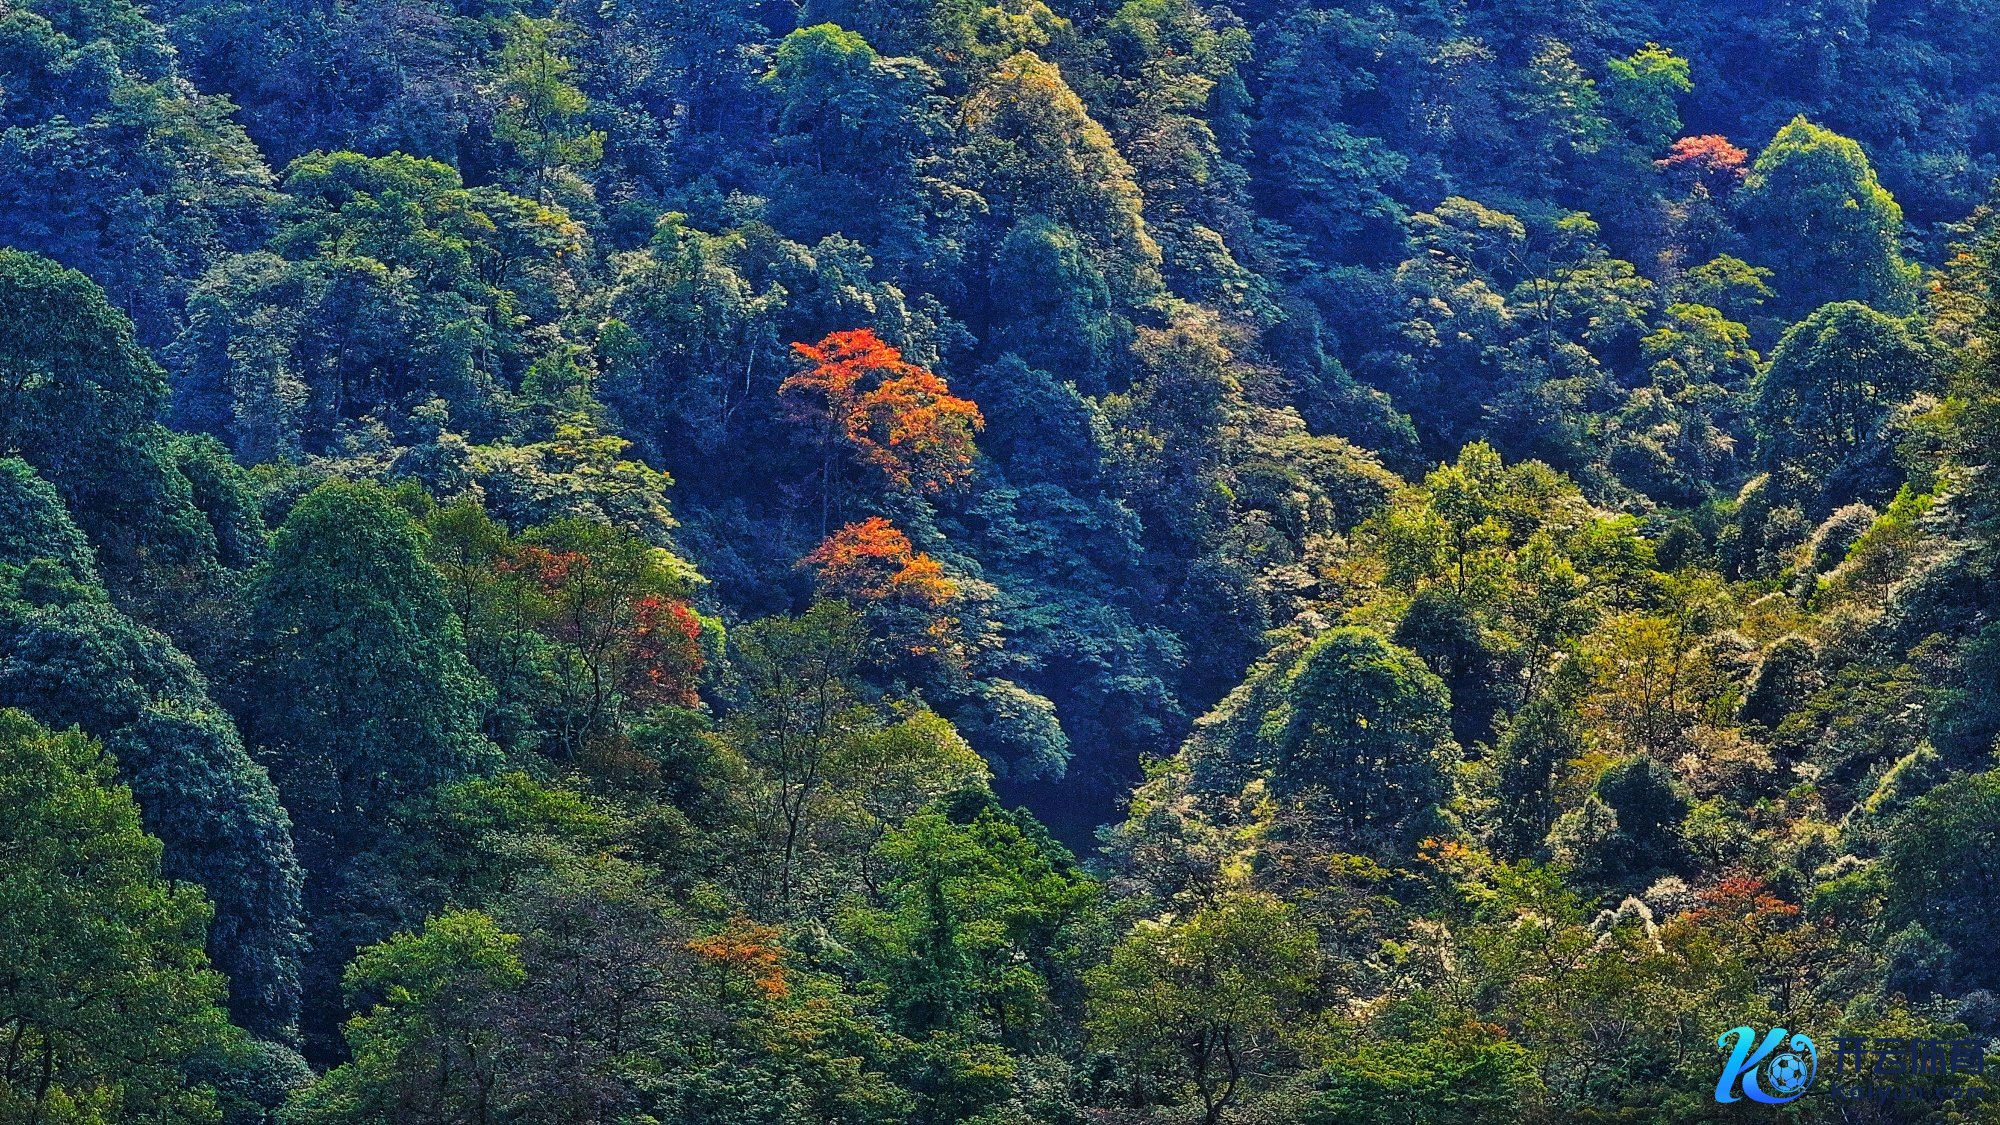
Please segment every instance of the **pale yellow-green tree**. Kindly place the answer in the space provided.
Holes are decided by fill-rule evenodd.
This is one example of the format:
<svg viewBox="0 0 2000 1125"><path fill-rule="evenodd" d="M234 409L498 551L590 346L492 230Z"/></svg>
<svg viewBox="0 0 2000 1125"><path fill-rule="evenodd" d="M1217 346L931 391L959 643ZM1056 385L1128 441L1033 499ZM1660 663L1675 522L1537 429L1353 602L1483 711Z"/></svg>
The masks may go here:
<svg viewBox="0 0 2000 1125"><path fill-rule="evenodd" d="M558 20L516 15L505 27L492 88L501 108L494 126L497 137L514 151L522 174L535 200L549 201L551 175L559 170L582 171L602 160L605 134L588 126L589 101L572 80L575 68L566 51L569 27Z"/></svg>

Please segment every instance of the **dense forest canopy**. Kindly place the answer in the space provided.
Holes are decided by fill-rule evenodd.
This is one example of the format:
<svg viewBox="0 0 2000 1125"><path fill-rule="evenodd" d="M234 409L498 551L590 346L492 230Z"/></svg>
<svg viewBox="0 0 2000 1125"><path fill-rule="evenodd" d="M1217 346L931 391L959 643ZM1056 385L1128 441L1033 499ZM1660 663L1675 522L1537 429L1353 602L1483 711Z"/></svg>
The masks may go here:
<svg viewBox="0 0 2000 1125"><path fill-rule="evenodd" d="M1818 1039L1817 1083L1782 1112L1799 1121L1991 1121L1984 1063L2000 1046L2000 229L2000 4L1985 0L271 0L0 0L0 1122L244 1125L1213 1125L1714 1120L1732 1094L1727 1032L1787 1028Z"/></svg>

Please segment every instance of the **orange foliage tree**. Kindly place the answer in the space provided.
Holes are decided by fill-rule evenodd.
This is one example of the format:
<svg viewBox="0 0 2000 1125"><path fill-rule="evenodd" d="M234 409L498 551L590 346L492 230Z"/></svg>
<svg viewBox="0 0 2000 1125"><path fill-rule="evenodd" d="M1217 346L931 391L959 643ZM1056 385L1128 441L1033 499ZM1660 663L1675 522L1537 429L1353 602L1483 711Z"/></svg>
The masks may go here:
<svg viewBox="0 0 2000 1125"><path fill-rule="evenodd" d="M1738 186L1746 175L1748 155L1746 149L1733 145L1722 135L1702 135L1681 138L1671 146L1667 155L1655 163L1688 186L1700 184L1716 195L1724 194Z"/></svg>
<svg viewBox="0 0 2000 1125"><path fill-rule="evenodd" d="M768 999L783 999L790 991L783 964L784 950L780 942L780 931L775 927L757 923L739 916L720 932L694 939L686 945L693 954L723 971L725 997L731 990L728 981L747 981L759 994Z"/></svg>
<svg viewBox="0 0 2000 1125"><path fill-rule="evenodd" d="M936 610L956 596L956 587L933 558L915 550L907 536L886 519L878 516L842 527L803 560L815 569L825 589L860 603L896 601Z"/></svg>
<svg viewBox="0 0 2000 1125"><path fill-rule="evenodd" d="M964 482L971 475L975 433L984 426L983 418L974 402L952 395L944 380L920 366L906 362L898 351L866 328L832 333L815 345L794 344L795 351L808 365L784 381L779 390L791 419L816 431L823 455L823 486L831 493L835 474L834 451L843 445L866 467L878 472L888 487L934 495Z"/></svg>
<svg viewBox="0 0 2000 1125"><path fill-rule="evenodd" d="M861 610L871 632L896 658L911 657L956 663L963 660L957 620L946 609L961 593L936 560L914 548L909 538L886 519L877 516L839 528L800 563L815 569L822 591L845 599Z"/></svg>
<svg viewBox="0 0 2000 1125"><path fill-rule="evenodd" d="M1836 960L1832 950L1837 940L1823 921L1809 918L1800 906L1779 896L1759 877L1737 873L1698 893L1697 907L1676 922L1701 930L1741 956L1757 973L1760 991L1776 1000L1780 1011L1788 1011L1796 1000L1808 994Z"/></svg>

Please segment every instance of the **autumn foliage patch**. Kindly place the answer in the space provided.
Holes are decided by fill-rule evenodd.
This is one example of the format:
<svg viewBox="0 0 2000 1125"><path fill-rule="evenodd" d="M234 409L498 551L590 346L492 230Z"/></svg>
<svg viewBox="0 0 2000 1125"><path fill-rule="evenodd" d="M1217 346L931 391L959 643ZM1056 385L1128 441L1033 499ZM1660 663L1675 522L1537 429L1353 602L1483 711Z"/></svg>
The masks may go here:
<svg viewBox="0 0 2000 1125"><path fill-rule="evenodd" d="M971 474L975 434L985 423L976 404L952 394L942 378L910 362L868 328L832 333L815 345L794 344L796 354L811 365L784 381L779 390L791 420L817 429L826 444L843 444L891 487L933 495L965 482Z"/></svg>

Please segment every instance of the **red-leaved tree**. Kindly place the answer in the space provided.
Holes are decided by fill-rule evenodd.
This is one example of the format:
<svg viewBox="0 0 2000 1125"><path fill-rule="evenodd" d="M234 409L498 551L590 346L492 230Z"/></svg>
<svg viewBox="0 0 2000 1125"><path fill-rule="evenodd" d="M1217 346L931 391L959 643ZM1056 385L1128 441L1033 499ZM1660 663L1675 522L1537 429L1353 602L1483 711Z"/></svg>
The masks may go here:
<svg viewBox="0 0 2000 1125"><path fill-rule="evenodd" d="M696 701L696 683L703 664L699 620L685 601L685 580L667 561L666 553L636 538L606 527L572 520L537 529L502 558L499 569L529 580L535 628L553 642L551 680L557 697L556 722L565 754L574 754L586 741L614 727L618 715L663 705L692 706Z"/></svg>
<svg viewBox="0 0 2000 1125"><path fill-rule="evenodd" d="M813 431L822 452L823 511L831 506L840 470L838 459L842 450L879 477L884 487L934 495L961 484L971 476L975 434L985 423L975 403L953 395L942 377L904 360L899 352L868 329L834 332L815 345L796 343L793 348L806 365L779 387L790 418Z"/></svg>
<svg viewBox="0 0 2000 1125"><path fill-rule="evenodd" d="M830 592L862 604L888 600L899 601L933 609L946 605L956 593L956 587L933 558L915 550L909 538L886 519L878 516L839 529L803 560L816 570L823 586Z"/></svg>
<svg viewBox="0 0 2000 1125"><path fill-rule="evenodd" d="M1746 150L1731 143L1722 135L1702 135L1681 138L1671 146L1667 156L1655 162L1685 188L1702 185L1713 195L1724 195L1739 185L1746 175L1748 154Z"/></svg>

